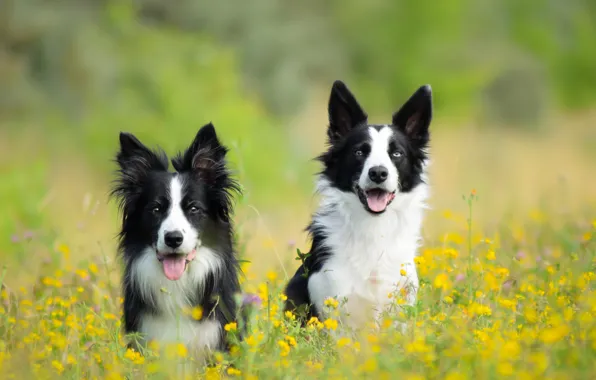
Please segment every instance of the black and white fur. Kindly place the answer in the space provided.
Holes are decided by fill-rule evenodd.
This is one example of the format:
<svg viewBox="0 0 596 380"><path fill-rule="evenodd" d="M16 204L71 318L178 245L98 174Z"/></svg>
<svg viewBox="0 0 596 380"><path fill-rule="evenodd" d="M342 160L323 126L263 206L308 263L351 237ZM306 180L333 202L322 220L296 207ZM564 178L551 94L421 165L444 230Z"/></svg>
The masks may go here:
<svg viewBox="0 0 596 380"><path fill-rule="evenodd" d="M286 309L295 309L305 306L309 316L323 317L325 299L335 297L342 303L342 320L349 326L360 327L372 317L378 317L391 300L387 294L403 289L407 290L406 303L414 304L419 283L414 262L419 242L425 204L429 191L426 179L427 149L432 112L431 89L428 85L420 87L393 116L391 124L368 124L368 117L344 83L336 81L333 85L329 102L328 150L319 157L324 167L318 178L317 189L321 197L320 205L307 229L312 239L311 251L286 288ZM399 274L401 269L406 270L406 275Z"/></svg>
<svg viewBox="0 0 596 380"><path fill-rule="evenodd" d="M219 141L212 123L201 128L189 148L183 153L172 159L174 172L169 171L168 159L163 151L149 149L130 133L120 133L120 150L116 159L119 166L118 176L112 193L119 201L123 217L119 248L125 265L123 281L124 309L124 328L126 333L139 333L142 337L141 341L154 340L161 342L181 342L193 349L203 352L225 348L224 325L235 319L237 310L235 296L239 291L239 266L234 252L231 216L233 193L239 190L235 181L230 177L225 158L227 150ZM182 266L169 266L178 270L185 268L177 280L166 279L166 263L179 263L184 259ZM191 318L185 310L196 306L202 307L204 317L198 321Z"/></svg>

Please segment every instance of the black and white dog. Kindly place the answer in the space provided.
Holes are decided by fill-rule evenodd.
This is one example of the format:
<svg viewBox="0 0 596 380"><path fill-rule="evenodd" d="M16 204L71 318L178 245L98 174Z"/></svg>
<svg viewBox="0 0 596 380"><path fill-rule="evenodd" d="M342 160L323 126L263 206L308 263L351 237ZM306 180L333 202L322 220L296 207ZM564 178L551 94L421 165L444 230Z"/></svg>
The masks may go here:
<svg viewBox="0 0 596 380"><path fill-rule="evenodd" d="M119 200L123 217L119 248L125 264L123 283L124 307L124 327L126 333L140 333L143 337L140 342L155 340L159 342L181 342L193 349L204 352L225 347L224 325L235 319L237 307L235 297L239 290L239 266L234 250L231 218L233 193L239 191L238 184L230 177L225 158L227 150L219 141L212 123L201 128L189 148L183 153L172 159L174 172L169 171L168 158L162 150L150 150L131 134L120 133L120 151L115 159L120 167L112 194ZM186 310L200 307L204 314L200 320L193 318Z"/></svg>
<svg viewBox="0 0 596 380"><path fill-rule="evenodd" d="M431 89L428 85L420 87L393 116L391 124L368 124L368 117L344 83L336 81L333 85L329 102L328 150L319 157L323 165L317 185L321 198L320 204L307 230L312 238L312 249L285 289L287 297L286 310L307 306L309 316L323 316L325 299L333 296L343 303L342 318L348 326L359 327L371 317L377 317L391 300L387 295L400 291L409 305L415 303L418 281L414 260L419 243L422 218L429 191L426 178L427 150L432 112Z"/></svg>

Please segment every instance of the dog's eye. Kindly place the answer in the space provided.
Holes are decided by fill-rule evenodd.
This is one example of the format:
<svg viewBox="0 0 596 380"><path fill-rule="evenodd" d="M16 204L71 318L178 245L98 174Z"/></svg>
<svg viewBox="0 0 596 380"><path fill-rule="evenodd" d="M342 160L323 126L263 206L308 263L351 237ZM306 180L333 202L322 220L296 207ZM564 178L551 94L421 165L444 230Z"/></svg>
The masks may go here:
<svg viewBox="0 0 596 380"><path fill-rule="evenodd" d="M200 208L193 204L192 204L187 207L188 212L192 214L196 214L200 212L201 210Z"/></svg>
<svg viewBox="0 0 596 380"><path fill-rule="evenodd" d="M157 206L156 206L152 208L151 212L154 214L158 214L161 210L161 208Z"/></svg>
<svg viewBox="0 0 596 380"><path fill-rule="evenodd" d="M396 151L392 153L392 157L397 158L398 158L402 157L402 153L398 151Z"/></svg>
<svg viewBox="0 0 596 380"><path fill-rule="evenodd" d="M356 156L363 156L363 152L360 148L359 150L356 150L355 153Z"/></svg>

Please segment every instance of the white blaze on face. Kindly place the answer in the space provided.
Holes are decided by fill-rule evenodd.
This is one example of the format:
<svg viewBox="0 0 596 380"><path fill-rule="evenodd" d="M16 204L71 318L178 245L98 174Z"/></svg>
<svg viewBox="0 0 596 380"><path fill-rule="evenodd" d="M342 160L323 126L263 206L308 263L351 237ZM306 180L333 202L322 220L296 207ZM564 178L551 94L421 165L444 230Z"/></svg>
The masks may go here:
<svg viewBox="0 0 596 380"><path fill-rule="evenodd" d="M183 211L183 187L179 176L173 176L170 185L169 197L170 203L166 218L163 221L158 231L157 252L160 255L171 253L176 253L180 255L176 257L166 257L162 262L165 275L172 280L176 280L180 278L185 270L187 255L193 254L198 244L198 231L191 225ZM176 231L180 232L182 236L182 242L180 246L176 248L169 247L165 241L166 234Z"/></svg>
<svg viewBox="0 0 596 380"><path fill-rule="evenodd" d="M398 185L398 172L391 159L388 151L390 140L393 134L393 130L388 126L384 126L379 130L373 127L369 127L370 145L370 151L364 163L363 169L358 182L360 188L364 193L368 208L371 212L379 213L384 211L395 196ZM387 177L379 182L371 180L370 175L370 171L374 168L378 178L380 171Z"/></svg>
<svg viewBox="0 0 596 380"><path fill-rule="evenodd" d="M381 188L389 192L393 192L397 190L398 182L398 172L391 159L388 151L390 139L393 134L391 127L385 126L378 130L373 127L369 127L370 142L371 148L370 152L365 161L363 169L358 183L361 189L365 190L371 188ZM371 181L369 177L369 170L376 166L382 166L386 168L388 172L387 178L382 184L377 184Z"/></svg>

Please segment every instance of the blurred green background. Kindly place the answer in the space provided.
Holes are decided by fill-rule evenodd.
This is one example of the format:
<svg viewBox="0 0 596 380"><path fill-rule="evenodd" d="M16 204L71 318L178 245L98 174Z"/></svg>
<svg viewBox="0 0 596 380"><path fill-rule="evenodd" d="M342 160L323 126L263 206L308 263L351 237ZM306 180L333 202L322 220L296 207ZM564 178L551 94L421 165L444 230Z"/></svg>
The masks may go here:
<svg viewBox="0 0 596 380"><path fill-rule="evenodd" d="M460 195L476 187L482 202L478 216L492 223L503 217L551 212L571 216L586 212L586 204L594 204L596 143L596 2L589 0L451 0L290 1L272 0L234 1L150 0L0 0L0 252L12 275L36 271L30 257L49 259L57 243L70 244L77 259L101 252L112 259L118 223L114 205L106 201L120 131L134 132L145 144L158 144L171 154L187 146L200 126L212 121L221 139L230 147L233 166L245 190L236 210L243 251L249 257L270 257L269 265L291 266L293 255L286 247L296 244L307 250L302 230L317 202L312 193L316 164L311 160L324 146L327 95L333 80L344 79L375 121L385 122L420 84L432 84L435 108L432 151L433 208L426 226L427 234L444 232L443 211L463 209Z"/></svg>

